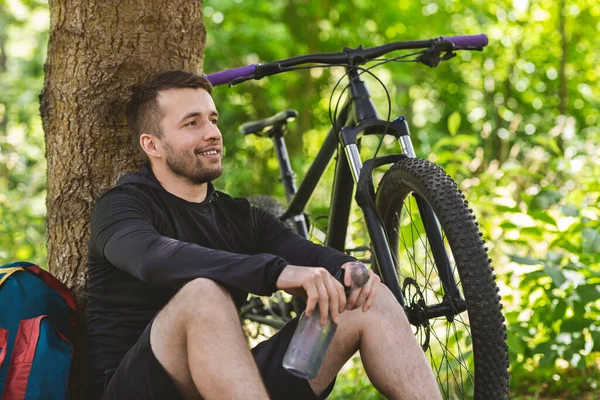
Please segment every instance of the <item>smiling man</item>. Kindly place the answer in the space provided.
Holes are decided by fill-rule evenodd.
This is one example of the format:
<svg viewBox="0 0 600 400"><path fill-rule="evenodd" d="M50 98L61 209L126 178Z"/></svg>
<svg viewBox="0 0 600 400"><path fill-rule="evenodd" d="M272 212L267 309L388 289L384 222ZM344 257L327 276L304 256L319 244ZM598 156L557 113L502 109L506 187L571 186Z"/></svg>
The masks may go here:
<svg viewBox="0 0 600 400"><path fill-rule="evenodd" d="M432 372L412 333L404 312L391 294L372 273L366 285L352 291L346 300L342 285L333 278L334 273L356 261L347 255L300 238L273 215L253 207L244 199L236 199L214 189L211 182L222 174L223 138L218 127L218 112L211 96L211 85L205 78L182 71L168 71L153 78L144 86L135 88L127 112L129 128L147 162L139 172L125 174L116 185L99 199L92 212L88 280L88 311L90 399L306 399L326 397L332 389L338 372L346 361L359 349L368 374L375 386L390 399L436 399L440 397ZM295 377L283 369L282 360L297 323L296 318L270 339L249 350L236 312L250 293L267 296L280 289L306 298L308 315L318 306L324 323L328 314L339 326L318 376L309 381Z"/></svg>

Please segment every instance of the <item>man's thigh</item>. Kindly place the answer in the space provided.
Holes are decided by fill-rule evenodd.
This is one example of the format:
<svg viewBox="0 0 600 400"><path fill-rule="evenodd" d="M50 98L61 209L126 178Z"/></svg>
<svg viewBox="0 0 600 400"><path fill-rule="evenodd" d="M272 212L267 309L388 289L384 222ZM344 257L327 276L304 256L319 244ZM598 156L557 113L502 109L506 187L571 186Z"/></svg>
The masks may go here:
<svg viewBox="0 0 600 400"><path fill-rule="evenodd" d="M163 399L184 400L173 381L157 359L152 350L150 343L150 332L153 320L148 325L136 343L127 353L115 371L108 371L104 394L101 400L113 400L136 399L153 400ZM332 382L321 396L316 396L312 390L308 381L297 377L287 372L282 366L283 358L293 335L298 322L297 318L288 323L272 337L262 342L252 349L252 353L271 399L301 400L325 398L332 390L336 380Z"/></svg>
<svg viewBox="0 0 600 400"><path fill-rule="evenodd" d="M124 400L128 399L153 400L166 399L183 400L173 381L156 358L150 346L150 331L154 318L145 329L136 343L127 353L116 370L107 372L104 395L101 400Z"/></svg>
<svg viewBox="0 0 600 400"><path fill-rule="evenodd" d="M286 371L282 365L284 356L296 328L298 321L297 317L287 324L271 338L260 343L251 350L271 399L294 400L317 399L324 399L329 395L335 385L335 379L320 396L316 396L307 380L295 376Z"/></svg>

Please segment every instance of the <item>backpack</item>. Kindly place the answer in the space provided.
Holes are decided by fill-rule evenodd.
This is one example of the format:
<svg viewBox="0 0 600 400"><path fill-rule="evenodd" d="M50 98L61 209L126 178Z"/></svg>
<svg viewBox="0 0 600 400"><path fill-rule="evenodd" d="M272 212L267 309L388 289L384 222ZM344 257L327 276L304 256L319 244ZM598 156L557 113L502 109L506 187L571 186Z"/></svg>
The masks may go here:
<svg viewBox="0 0 600 400"><path fill-rule="evenodd" d="M73 357L73 348L68 338L75 328L78 313L74 298L69 289L49 273L38 266L27 262L16 262L0 266L0 396L1 400L67 399L69 395L68 381Z"/></svg>

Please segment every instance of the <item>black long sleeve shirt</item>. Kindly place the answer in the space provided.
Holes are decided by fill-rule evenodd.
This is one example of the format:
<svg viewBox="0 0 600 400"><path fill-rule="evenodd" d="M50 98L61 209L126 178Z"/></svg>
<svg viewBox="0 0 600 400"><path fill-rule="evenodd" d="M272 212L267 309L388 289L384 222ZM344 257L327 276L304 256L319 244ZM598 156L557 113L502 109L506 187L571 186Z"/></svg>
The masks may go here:
<svg viewBox="0 0 600 400"><path fill-rule="evenodd" d="M252 206L244 199L236 199L216 190L209 184L206 200L201 203L191 203L169 193L161 187L148 166L144 166L139 172L124 175L116 186L99 199L92 212L88 267L88 352L90 363L90 380L92 393L102 390L105 370L114 369L154 316L184 284L196 278L202 277L216 281L228 290L238 307L244 302L248 294L269 295L276 291L276 281L287 264L326 267L332 274L344 263L354 259L335 250L315 244L300 237L270 213Z"/></svg>

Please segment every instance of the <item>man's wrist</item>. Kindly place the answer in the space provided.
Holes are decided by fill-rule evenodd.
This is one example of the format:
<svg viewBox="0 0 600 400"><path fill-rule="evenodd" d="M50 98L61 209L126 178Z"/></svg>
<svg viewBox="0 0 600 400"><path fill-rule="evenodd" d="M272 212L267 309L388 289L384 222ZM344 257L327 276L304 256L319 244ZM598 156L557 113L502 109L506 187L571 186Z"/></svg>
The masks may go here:
<svg viewBox="0 0 600 400"><path fill-rule="evenodd" d="M282 289L279 285L281 275L283 272L290 264L286 262L282 262L280 263L279 263L274 267L275 269L272 276L273 281L272 281L275 288L275 291Z"/></svg>

